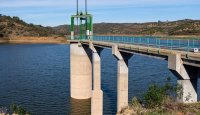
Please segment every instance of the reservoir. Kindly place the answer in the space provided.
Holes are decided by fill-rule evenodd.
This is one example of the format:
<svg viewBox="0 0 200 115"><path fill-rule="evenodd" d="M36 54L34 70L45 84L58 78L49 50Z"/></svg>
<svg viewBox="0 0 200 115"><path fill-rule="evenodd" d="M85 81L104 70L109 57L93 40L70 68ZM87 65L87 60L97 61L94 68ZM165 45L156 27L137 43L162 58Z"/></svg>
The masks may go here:
<svg viewBox="0 0 200 115"><path fill-rule="evenodd" d="M78 101L70 98L70 52L69 45L39 44L25 44L21 45L17 44L5 44L0 46L0 107L5 107L9 108L10 105L15 104L23 106L26 110L30 111L34 115L84 115L90 114L90 101L88 100ZM134 55L129 61L129 101L131 101L131 98L135 96L142 98L143 93L145 92L150 84L155 82L160 84L164 84L167 78L171 77L171 82L176 84L176 79L168 69L167 66L167 61L138 55ZM104 93L104 109L104 115L116 115L117 106L116 108L117 100L117 60L113 57L110 49L104 49L101 55L102 63L101 61L102 79L102 89ZM199 87L198 89L198 95L199 93Z"/></svg>

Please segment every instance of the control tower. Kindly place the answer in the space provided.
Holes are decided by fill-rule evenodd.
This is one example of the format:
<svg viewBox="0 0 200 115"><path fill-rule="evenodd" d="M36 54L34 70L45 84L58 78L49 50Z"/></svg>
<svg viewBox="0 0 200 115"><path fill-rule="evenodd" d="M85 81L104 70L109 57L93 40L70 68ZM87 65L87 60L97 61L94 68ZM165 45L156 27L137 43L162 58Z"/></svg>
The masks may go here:
<svg viewBox="0 0 200 115"><path fill-rule="evenodd" d="M77 0L77 10L76 14L71 16L71 24L70 28L71 34L71 40L75 40L75 39L79 40L86 39L92 39L93 31L93 21L92 21L93 19L91 14L88 14L87 9L87 0L85 0L85 12L79 11L79 1ZM77 28L75 31L75 27ZM75 21L76 19L76 23Z"/></svg>

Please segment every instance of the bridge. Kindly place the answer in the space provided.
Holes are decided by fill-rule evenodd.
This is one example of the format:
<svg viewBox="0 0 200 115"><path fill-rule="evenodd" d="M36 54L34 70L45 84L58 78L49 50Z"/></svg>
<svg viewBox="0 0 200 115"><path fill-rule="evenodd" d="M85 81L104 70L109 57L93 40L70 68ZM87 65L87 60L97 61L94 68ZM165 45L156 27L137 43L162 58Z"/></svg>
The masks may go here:
<svg viewBox="0 0 200 115"><path fill-rule="evenodd" d="M193 103L197 102L197 80L200 75L200 53L193 51L200 48L200 40L196 39L188 40L166 39L158 37L148 37L114 36L88 36L81 39L74 39L77 37L73 37L73 40L69 40L70 44L70 55L71 87L71 97L77 99L87 99L91 98L91 111L92 115L102 115L103 111L103 92L101 88L101 58L100 56L101 52L104 48L108 48L112 50L112 54L117 60L117 111L119 111L124 107L128 106L128 70L129 72L128 64L128 60L135 54L147 56L154 58L162 59L168 61L168 67L171 72L178 78L177 84L182 85L182 94L177 97L177 101L183 103ZM191 98L185 98L189 96Z"/></svg>
<svg viewBox="0 0 200 115"><path fill-rule="evenodd" d="M181 103L193 103L197 102L197 80L200 75L200 53L198 53L200 46L200 39L174 39L167 37L167 38L147 36L143 37L129 36L93 36L93 30L92 15L87 13L87 0L85 0L85 13L78 11L78 0L77 1L77 11L76 15L71 15L71 27L70 25L71 36L69 41L70 43L70 94L72 98L80 100L83 99L91 99L91 115L103 115L103 92L101 88L101 59L100 54L104 48L108 48L112 50L112 54L117 60L117 111L120 111L124 107L128 106L128 70L129 72L128 63L129 59L135 54L147 56L154 58L163 59L168 61L168 67L171 72L178 78L177 84L181 86L182 91L181 95L177 95L177 101ZM77 25L75 27L75 20L77 21Z"/></svg>

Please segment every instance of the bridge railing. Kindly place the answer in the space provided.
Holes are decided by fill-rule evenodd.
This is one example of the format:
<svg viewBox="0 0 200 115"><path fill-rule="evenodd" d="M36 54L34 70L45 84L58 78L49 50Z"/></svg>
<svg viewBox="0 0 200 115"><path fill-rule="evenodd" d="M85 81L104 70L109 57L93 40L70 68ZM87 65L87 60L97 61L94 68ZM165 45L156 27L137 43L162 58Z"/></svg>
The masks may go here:
<svg viewBox="0 0 200 115"><path fill-rule="evenodd" d="M177 50L181 51L185 51L189 52L194 50L194 48L196 48L200 49L200 39L167 39L159 37L144 37L126 36L92 36L92 40L95 41L116 42L114 43L130 44L137 45L149 47L153 47L163 49Z"/></svg>
<svg viewBox="0 0 200 115"><path fill-rule="evenodd" d="M77 36L74 36L73 40L88 40L88 37L91 40L96 41L113 42L115 43L128 44L138 45L148 47L152 47L162 49L166 49L182 51L193 52L194 50L194 48L197 48L200 52L200 39L196 39L192 38L188 39L182 39L172 38L164 37L160 37L144 36L146 37L141 36L135 37L137 36L94 36L86 36L82 35L81 38L78 34Z"/></svg>

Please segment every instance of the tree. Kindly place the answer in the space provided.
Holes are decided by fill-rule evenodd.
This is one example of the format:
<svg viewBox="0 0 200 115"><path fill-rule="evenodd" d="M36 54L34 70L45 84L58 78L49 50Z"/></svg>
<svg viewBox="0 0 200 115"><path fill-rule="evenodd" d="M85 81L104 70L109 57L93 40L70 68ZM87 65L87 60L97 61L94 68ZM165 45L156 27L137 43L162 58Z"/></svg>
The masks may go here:
<svg viewBox="0 0 200 115"><path fill-rule="evenodd" d="M20 18L16 16L14 16L13 19L16 20L20 20Z"/></svg>
<svg viewBox="0 0 200 115"><path fill-rule="evenodd" d="M158 20L158 25L159 27L162 23L162 21Z"/></svg>

